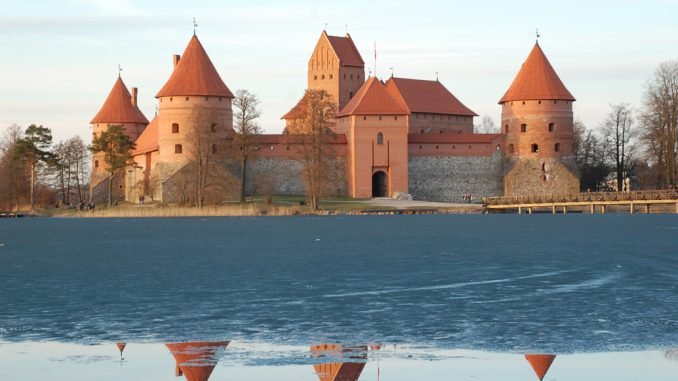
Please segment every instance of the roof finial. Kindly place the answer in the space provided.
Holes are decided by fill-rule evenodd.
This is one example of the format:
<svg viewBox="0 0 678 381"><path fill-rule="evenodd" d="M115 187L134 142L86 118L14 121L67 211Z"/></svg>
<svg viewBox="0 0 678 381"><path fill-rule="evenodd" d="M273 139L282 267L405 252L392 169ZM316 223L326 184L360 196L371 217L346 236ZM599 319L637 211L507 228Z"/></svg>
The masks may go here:
<svg viewBox="0 0 678 381"><path fill-rule="evenodd" d="M395 77L394 76L394 67L389 67L389 68L391 72L391 78Z"/></svg>
<svg viewBox="0 0 678 381"><path fill-rule="evenodd" d="M345 24L345 34L347 37L349 33L348 32L348 24Z"/></svg>
<svg viewBox="0 0 678 381"><path fill-rule="evenodd" d="M196 36L196 30L198 26L196 18L194 16L193 20L194 36Z"/></svg>
<svg viewBox="0 0 678 381"><path fill-rule="evenodd" d="M536 42L538 45L539 39L541 36L539 32L539 29L536 29Z"/></svg>
<svg viewBox="0 0 678 381"><path fill-rule="evenodd" d="M119 64L118 67L118 72L119 78L121 77L121 73L123 70L121 66L121 64Z"/></svg>
<svg viewBox="0 0 678 381"><path fill-rule="evenodd" d="M328 24L326 21L324 24L323 31L324 31L326 32Z"/></svg>
<svg viewBox="0 0 678 381"><path fill-rule="evenodd" d="M437 71L435 72L436 78L436 82L439 82L439 72Z"/></svg>

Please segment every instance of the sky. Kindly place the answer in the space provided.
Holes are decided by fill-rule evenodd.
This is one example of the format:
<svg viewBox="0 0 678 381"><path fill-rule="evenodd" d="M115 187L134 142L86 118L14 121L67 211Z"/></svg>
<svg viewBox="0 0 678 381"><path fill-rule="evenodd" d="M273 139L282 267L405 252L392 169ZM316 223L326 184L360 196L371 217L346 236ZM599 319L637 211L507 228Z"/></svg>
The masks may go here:
<svg viewBox="0 0 678 381"><path fill-rule="evenodd" d="M231 90L246 89L260 97L262 116L259 122L267 133L281 133L284 123L279 118L297 102L306 87L307 62L324 27L330 35L350 33L366 63L366 71L374 68L374 45L377 50L377 76L387 80L392 66L395 76L434 80L437 71L441 82L465 104L481 116L490 116L498 125L501 110L498 102L534 45L537 28L541 34L540 45L576 101L574 112L588 127L598 127L612 104L625 102L638 109L642 106L643 88L661 62L678 59L678 0L492 1L375 0L371 1L257 0L238 1L112 0L0 0L0 126L41 124L52 128L56 141L78 134L89 142L91 120L105 100L118 75L118 65L123 66L122 77L127 85L139 87L139 106L150 121L155 112L155 94L168 79L172 69L171 54L182 54L193 32L193 17L198 21L197 34L221 76Z"/></svg>

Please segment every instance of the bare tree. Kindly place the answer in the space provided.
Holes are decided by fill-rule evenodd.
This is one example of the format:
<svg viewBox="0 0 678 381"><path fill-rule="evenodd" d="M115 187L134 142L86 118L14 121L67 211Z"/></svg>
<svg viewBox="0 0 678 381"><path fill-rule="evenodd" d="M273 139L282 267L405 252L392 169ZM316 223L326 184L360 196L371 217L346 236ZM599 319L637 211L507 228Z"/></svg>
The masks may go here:
<svg viewBox="0 0 678 381"><path fill-rule="evenodd" d="M75 180L75 184L79 202L84 202L85 196L83 190L86 183L86 177L88 173L88 161L89 157L87 147L79 136L75 136L66 141L66 145L67 149L69 162L71 167L71 171Z"/></svg>
<svg viewBox="0 0 678 381"><path fill-rule="evenodd" d="M318 209L320 198L329 187L332 180L333 173L331 155L329 148L331 142L335 137L332 129L336 115L336 105L331 95L323 90L307 90L299 105L302 117L296 120L293 130L299 133L292 137L299 152L303 167L302 174L305 185L306 197L311 208Z"/></svg>
<svg viewBox="0 0 678 381"><path fill-rule="evenodd" d="M226 143L224 131L226 127L222 114L216 111L203 110L202 112L196 113L190 123L192 127L187 136L189 162L187 168L193 180L187 180L192 183L196 206L201 209L205 203L208 189L215 188L215 193L224 193L228 181L225 169L225 159L227 155L225 147ZM220 187L222 192L216 192Z"/></svg>
<svg viewBox="0 0 678 381"><path fill-rule="evenodd" d="M247 178L247 164L249 159L256 151L256 135L260 135L262 131L261 127L256 123L256 119L262 115L258 107L259 101L256 95L251 93L246 90L238 90L233 101L234 111L234 125L233 144L238 148L237 155L239 159L241 168L240 189L240 202L245 202L245 190Z"/></svg>
<svg viewBox="0 0 678 381"><path fill-rule="evenodd" d="M637 133L635 127L631 109L629 105L624 103L610 105L611 111L607 116L602 126L605 147L616 175L617 191L623 191L624 179L629 176L633 161L634 147L633 143Z"/></svg>
<svg viewBox="0 0 678 381"><path fill-rule="evenodd" d="M648 82L644 96L644 108L641 116L642 132L641 139L645 147L645 151L648 161L654 166L657 185L661 186L667 184L674 185L678 180L678 61L669 61L660 65L655 72L653 79Z"/></svg>
<svg viewBox="0 0 678 381"><path fill-rule="evenodd" d="M582 121L577 119L574 123L573 145L576 162L580 176L580 189L583 191L597 191L601 190L603 184L610 171L610 169L606 162L605 150L600 138L591 130L586 128Z"/></svg>
<svg viewBox="0 0 678 381"><path fill-rule="evenodd" d="M474 132L481 134L494 134L500 132L499 127L495 124L493 119L489 116L483 116L479 125L474 126Z"/></svg>

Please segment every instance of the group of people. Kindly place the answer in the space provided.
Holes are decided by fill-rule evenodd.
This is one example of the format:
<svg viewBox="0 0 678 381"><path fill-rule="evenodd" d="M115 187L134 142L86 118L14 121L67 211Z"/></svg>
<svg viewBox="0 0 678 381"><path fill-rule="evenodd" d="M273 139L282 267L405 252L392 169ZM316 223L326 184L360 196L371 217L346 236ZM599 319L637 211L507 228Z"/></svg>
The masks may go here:
<svg viewBox="0 0 678 381"><path fill-rule="evenodd" d="M469 193L465 193L464 195L463 193L463 200L468 203L472 203L473 201L473 195Z"/></svg>

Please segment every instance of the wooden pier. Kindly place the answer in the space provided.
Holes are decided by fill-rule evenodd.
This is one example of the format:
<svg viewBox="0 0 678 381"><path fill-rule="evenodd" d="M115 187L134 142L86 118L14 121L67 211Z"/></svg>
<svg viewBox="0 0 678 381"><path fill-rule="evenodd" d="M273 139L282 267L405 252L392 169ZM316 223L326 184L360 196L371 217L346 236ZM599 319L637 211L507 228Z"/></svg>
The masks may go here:
<svg viewBox="0 0 678 381"><path fill-rule="evenodd" d="M630 213L651 213L652 207L657 205L672 206L671 211L678 214L678 190L658 190L654 191L612 192L592 192L564 195L546 195L499 197L491 197L483 198L484 207L489 211L515 211L519 214L525 213L530 214L534 212L550 212L554 214L561 213L565 214L569 211L587 212L591 214L600 213L606 213L608 209L614 207L618 210L620 207Z"/></svg>

